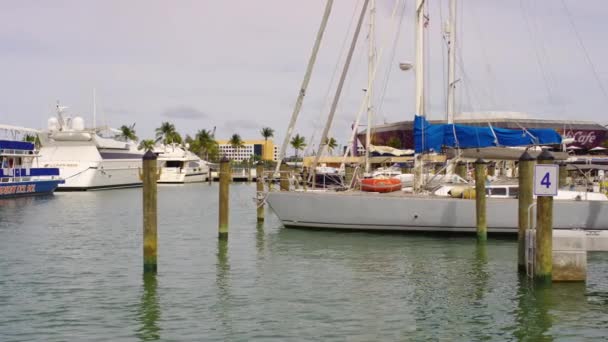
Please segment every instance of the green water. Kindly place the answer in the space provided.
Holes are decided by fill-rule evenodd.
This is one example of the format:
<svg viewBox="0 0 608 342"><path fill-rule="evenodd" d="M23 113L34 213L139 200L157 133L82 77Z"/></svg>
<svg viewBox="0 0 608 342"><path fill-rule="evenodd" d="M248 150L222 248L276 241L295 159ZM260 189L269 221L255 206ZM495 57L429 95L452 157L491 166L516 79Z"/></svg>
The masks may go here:
<svg viewBox="0 0 608 342"><path fill-rule="evenodd" d="M153 340L238 341L261 340L291 341L306 340L325 341L530 340L597 341L608 337L608 253L589 254L588 280L586 284L555 284L549 289L534 288L516 274L516 242L490 238L486 247L478 247L473 236L448 238L419 236L296 230L283 228L269 210L264 225L255 225L254 185L234 184L231 188L230 238L226 244L217 241L217 185L161 186L159 189L159 263L157 276L142 275L141 189L80 193L60 193L50 197L0 201L0 341L106 341Z"/></svg>

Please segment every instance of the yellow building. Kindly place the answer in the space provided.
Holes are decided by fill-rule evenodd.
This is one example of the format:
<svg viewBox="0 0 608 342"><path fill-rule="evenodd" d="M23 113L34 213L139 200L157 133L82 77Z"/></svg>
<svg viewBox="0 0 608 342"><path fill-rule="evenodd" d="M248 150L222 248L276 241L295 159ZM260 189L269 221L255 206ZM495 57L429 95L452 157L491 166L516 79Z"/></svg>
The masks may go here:
<svg viewBox="0 0 608 342"><path fill-rule="evenodd" d="M250 159L255 155L262 157L262 160L269 160L276 161L279 156L279 148L273 144L273 140L269 139L266 142L263 138L258 140L244 140L242 147L234 149L228 140L217 140L219 147L220 155L236 161L240 161Z"/></svg>

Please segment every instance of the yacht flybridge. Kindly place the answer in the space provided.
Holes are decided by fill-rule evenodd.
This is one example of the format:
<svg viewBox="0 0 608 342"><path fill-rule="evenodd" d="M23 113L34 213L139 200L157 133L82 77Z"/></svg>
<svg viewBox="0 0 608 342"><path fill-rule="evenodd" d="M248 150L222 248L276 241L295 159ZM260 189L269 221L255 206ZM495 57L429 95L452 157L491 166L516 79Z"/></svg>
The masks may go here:
<svg viewBox="0 0 608 342"><path fill-rule="evenodd" d="M57 106L57 116L48 119L48 130L38 134L41 146L39 162L42 167L58 168L65 183L60 185L57 190L62 191L94 190L142 186L138 171L141 167L143 152L138 150L134 141L121 141L113 137L102 137L96 129L87 129L83 118L77 116L73 117L67 116L64 111L66 107Z"/></svg>

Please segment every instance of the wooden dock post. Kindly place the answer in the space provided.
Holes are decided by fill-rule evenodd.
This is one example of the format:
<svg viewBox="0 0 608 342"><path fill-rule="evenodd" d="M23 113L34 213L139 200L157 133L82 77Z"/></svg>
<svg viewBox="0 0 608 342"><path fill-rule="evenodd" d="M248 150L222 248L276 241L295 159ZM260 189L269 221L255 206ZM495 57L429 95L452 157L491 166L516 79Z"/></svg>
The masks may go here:
<svg viewBox="0 0 608 342"><path fill-rule="evenodd" d="M263 163L259 162L256 167L256 196L257 202L256 200L257 208L257 222L264 222L264 202L263 198L264 194L264 178L263 176L264 172L264 168Z"/></svg>
<svg viewBox="0 0 608 342"><path fill-rule="evenodd" d="M487 241L487 229L486 206L486 191L485 187L486 177L486 167L487 163L480 158L475 161L475 187L476 213L477 233L477 237L478 241Z"/></svg>
<svg viewBox="0 0 608 342"><path fill-rule="evenodd" d="M143 186L143 259L144 273L149 272L157 273L157 181L160 175L157 170L157 155L149 149L142 158L143 170L140 174Z"/></svg>
<svg viewBox="0 0 608 342"><path fill-rule="evenodd" d="M232 177L230 163L228 159L224 158L220 161L219 178L219 218L218 235L219 239L228 239L229 210L229 187Z"/></svg>
<svg viewBox="0 0 608 342"><path fill-rule="evenodd" d="M490 162L487 167L487 172L488 176L492 176L492 177L496 175L496 162Z"/></svg>
<svg viewBox="0 0 608 342"><path fill-rule="evenodd" d="M345 183L346 187L350 188L352 184L354 176L354 168L350 165L346 165L345 168Z"/></svg>
<svg viewBox="0 0 608 342"><path fill-rule="evenodd" d="M552 280L552 265L553 261L552 250L552 243L553 235L552 231L553 211L553 196L537 196L537 216L535 261L534 274L535 282L551 284ZM544 150L537 158L539 164L554 164L554 158L550 152Z"/></svg>
<svg viewBox="0 0 608 342"><path fill-rule="evenodd" d="M525 247L526 233L526 229L532 229L535 227L529 227L530 222L529 211L530 206L533 202L533 174L535 159L526 151L519 157L519 173L518 182L519 186L518 197L518 271L524 275L526 272Z"/></svg>
<svg viewBox="0 0 608 342"><path fill-rule="evenodd" d="M456 164L455 171L455 173L465 180L467 179L467 168L466 163L462 161L458 161Z"/></svg>
<svg viewBox="0 0 608 342"><path fill-rule="evenodd" d="M251 160L247 160L247 182L250 183L251 183L253 177L252 176L252 162Z"/></svg>
<svg viewBox="0 0 608 342"><path fill-rule="evenodd" d="M306 191L308 186L308 168L306 167L303 168L302 185L304 190Z"/></svg>
<svg viewBox="0 0 608 342"><path fill-rule="evenodd" d="M281 164L280 169L280 190L283 191L289 191L289 168L287 164Z"/></svg>
<svg viewBox="0 0 608 342"><path fill-rule="evenodd" d="M212 169L210 165L208 165L208 185L212 185L213 180L212 173Z"/></svg>
<svg viewBox="0 0 608 342"><path fill-rule="evenodd" d="M562 188L566 186L567 180L567 167L566 163L562 162L560 162L559 165L559 181L558 188Z"/></svg>

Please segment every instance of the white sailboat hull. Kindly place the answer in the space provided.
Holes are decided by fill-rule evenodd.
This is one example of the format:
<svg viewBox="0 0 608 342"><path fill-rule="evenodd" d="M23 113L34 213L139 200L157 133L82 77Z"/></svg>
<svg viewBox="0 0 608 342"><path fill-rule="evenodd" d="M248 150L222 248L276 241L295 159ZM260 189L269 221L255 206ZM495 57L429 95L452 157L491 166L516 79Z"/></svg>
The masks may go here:
<svg viewBox="0 0 608 342"><path fill-rule="evenodd" d="M471 200L409 195L400 193L386 194L379 194L348 192L270 192L267 197L267 202L285 226L336 229L413 231L436 232L476 232L475 200ZM608 203L596 201L554 201L554 216L553 223L554 229L567 229L608 230ZM488 233L518 233L518 201L514 199L499 199L487 198L487 215Z"/></svg>

